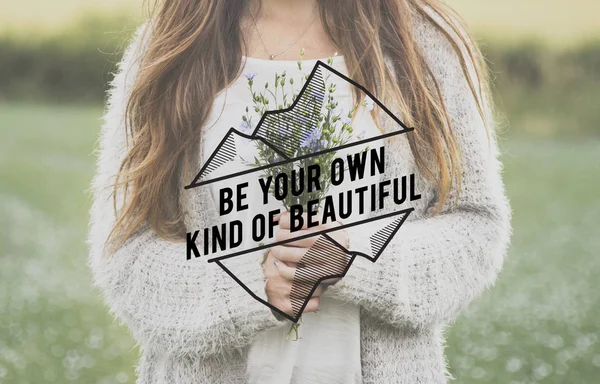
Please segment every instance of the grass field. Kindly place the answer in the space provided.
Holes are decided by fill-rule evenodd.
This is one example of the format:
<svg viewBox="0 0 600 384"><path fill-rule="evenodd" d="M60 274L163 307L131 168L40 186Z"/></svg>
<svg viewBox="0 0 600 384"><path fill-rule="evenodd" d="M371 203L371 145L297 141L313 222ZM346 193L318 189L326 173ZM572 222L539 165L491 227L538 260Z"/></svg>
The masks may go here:
<svg viewBox="0 0 600 384"><path fill-rule="evenodd" d="M448 0L447 2L458 10L468 22L472 29L480 35L507 42L529 38L538 38L553 46L569 46L582 41L600 38L600 24L597 20L597 16L600 12L600 3L596 0L508 0L504 1L488 0ZM0 30L6 29L30 32L34 30L45 31L61 28L87 14L104 14L125 13L138 16L142 0L110 0L86 2L78 0L56 0L52 1L42 0L0 0Z"/></svg>
<svg viewBox="0 0 600 384"><path fill-rule="evenodd" d="M111 320L91 284L87 266L85 240L89 199L86 190L93 172L93 150L101 113L99 107L0 105L0 313L0 382L24 384L53 383L133 383L136 350L126 331ZM503 142L506 182L514 211L514 243L498 284L474 304L448 332L448 353L451 370L459 379L457 383L597 383L600 361L599 327L600 293L597 288L600 264L597 252L600 247L600 203L596 192L600 186L600 140L574 141L544 141L512 137Z"/></svg>

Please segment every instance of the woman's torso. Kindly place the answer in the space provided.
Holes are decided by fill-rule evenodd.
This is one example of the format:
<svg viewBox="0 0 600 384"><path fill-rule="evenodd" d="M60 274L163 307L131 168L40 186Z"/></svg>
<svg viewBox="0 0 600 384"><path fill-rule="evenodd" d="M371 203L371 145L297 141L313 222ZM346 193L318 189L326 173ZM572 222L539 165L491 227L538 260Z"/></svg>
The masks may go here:
<svg viewBox="0 0 600 384"><path fill-rule="evenodd" d="M295 335L287 336L291 323L259 335L249 350L248 373L250 383L362 383L360 353L360 315L358 306L323 297L318 313L304 313L300 321L299 339L294 341ZM274 109L291 103L294 94L299 92L305 76L311 72L317 60L302 60L302 71L296 61L271 61L252 58L247 58L241 76L217 96L203 134L202 161L206 162L232 127L246 134L252 133L261 117L255 110L250 84L254 92L264 94L269 100ZM263 204L256 179L262 173L257 172L212 184L210 185L213 201L218 204L219 190L224 187L234 188L240 182L248 182L247 202L249 209L228 215L227 220L240 220L246 229L242 247L248 249L254 246L249 230L252 217L259 213L265 214L272 209L284 209L280 203L271 198L268 205ZM351 84L327 69L323 68L326 89L331 84L335 84L335 92L331 94L338 105L334 110L344 118L356 105ZM253 168L249 164L260 154L253 142L240 136L235 136L236 156L222 168L221 173L230 174ZM358 112L352 123L354 129L350 142L365 138L378 136L380 132L366 107L358 106ZM376 177L367 175L364 179L333 187L328 193L337 201L337 192L356 188L373 183ZM347 71L343 57L334 57L329 62L331 67L345 75ZM358 147L337 151L335 156L351 155L359 151ZM276 76L281 76L285 72L285 86L273 88ZM375 140L367 144L373 147L383 144L382 140ZM260 253L255 253L258 263L261 257ZM359 150L364 150L367 145L362 145ZM339 122L337 129L342 129Z"/></svg>

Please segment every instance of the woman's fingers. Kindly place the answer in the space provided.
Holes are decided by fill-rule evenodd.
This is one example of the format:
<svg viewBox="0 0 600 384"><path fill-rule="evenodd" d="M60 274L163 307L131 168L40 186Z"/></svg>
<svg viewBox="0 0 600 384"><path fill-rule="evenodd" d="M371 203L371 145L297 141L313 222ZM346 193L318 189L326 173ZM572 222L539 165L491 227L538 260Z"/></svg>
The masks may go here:
<svg viewBox="0 0 600 384"><path fill-rule="evenodd" d="M310 248L318 239L320 235L316 235L296 240L292 240L302 236L308 235L315 232L314 230L303 230L296 232L292 233L288 230L280 230L276 232L275 240L277 242L286 242L285 245L289 247L293 247Z"/></svg>
<svg viewBox="0 0 600 384"><path fill-rule="evenodd" d="M318 309L320 302L320 297L312 297L308 302L304 310L304 312L314 312Z"/></svg>
<svg viewBox="0 0 600 384"><path fill-rule="evenodd" d="M296 268L294 267L289 266L285 263L279 262L280 261L275 261L274 263L280 276L289 281L293 281L295 276Z"/></svg>
<svg viewBox="0 0 600 384"><path fill-rule="evenodd" d="M279 276L279 273L274 263L275 259L276 260L273 256L272 252L267 253L267 257L262 265L263 271L263 272L265 279L273 277Z"/></svg>
<svg viewBox="0 0 600 384"><path fill-rule="evenodd" d="M332 273L341 274L344 272L346 266L345 263L339 261L325 262L323 264L306 266L302 267L302 273L296 274L297 268L296 264L287 265L287 263L278 261L274 263L280 276L287 280L295 282L295 283L310 282L314 281L315 276L331 275Z"/></svg>
<svg viewBox="0 0 600 384"><path fill-rule="evenodd" d="M291 215L289 211L286 211L279 216L279 225L280 229L288 229L288 231L291 227ZM306 221L307 216L306 214L302 214L303 221L303 225L301 229L307 229L307 219Z"/></svg>
<svg viewBox="0 0 600 384"><path fill-rule="evenodd" d="M325 286L336 284L337 282L341 280L341 278L337 277L339 278L329 278L322 281L321 284Z"/></svg>
<svg viewBox="0 0 600 384"><path fill-rule="evenodd" d="M290 246L309 248L318 240L319 236L317 233L329 229L335 228L341 226L341 224L337 222L330 223L307 229L298 230L293 232L289 229L282 227L280 222L280 228L277 232L275 238L275 242L286 242L285 245ZM342 230L328 232L329 235L344 246L347 245L346 237L347 238L346 232ZM302 238L298 240L294 241L292 240L296 238Z"/></svg>
<svg viewBox="0 0 600 384"><path fill-rule="evenodd" d="M292 300L290 296L292 283L289 281L284 279L280 276L276 276L268 279L265 285L265 291L267 295L269 303L281 311L289 314L294 315L294 312L292 304ZM320 297L324 290L323 286L319 285L312 294L303 312L312 312L319 308ZM301 299L305 301L306 297Z"/></svg>
<svg viewBox="0 0 600 384"><path fill-rule="evenodd" d="M281 246L275 246L270 251L273 257L280 261L288 262L293 263L298 263L306 253L308 250L308 248L295 247Z"/></svg>
<svg viewBox="0 0 600 384"><path fill-rule="evenodd" d="M315 276L321 276L335 272L343 273L347 264L347 259L345 253L332 251L329 259L325 257L319 260L318 264L313 260L312 265L302 265L302 272L296 276L297 265L319 238L317 232L341 225L338 223L334 223L309 229L305 228L292 233L289 228L290 224L289 213L284 213L279 218L280 228L276 235L276 241L288 241L283 245L276 246L270 249L263 267L267 278L265 285L265 291L268 297L269 303L283 312L293 314L292 303L292 287L296 286L296 292L307 292L302 294L308 294L313 288ZM319 298L326 287L322 284L318 284L306 305L304 312L313 312L319 308ZM347 245L347 236L344 230L337 234L335 230L330 236L344 246ZM325 281L332 283L340 279L330 278ZM293 240L303 236L310 236L299 240Z"/></svg>
<svg viewBox="0 0 600 384"><path fill-rule="evenodd" d="M320 297L322 295L325 288L320 284L319 284L311 296L312 297Z"/></svg>

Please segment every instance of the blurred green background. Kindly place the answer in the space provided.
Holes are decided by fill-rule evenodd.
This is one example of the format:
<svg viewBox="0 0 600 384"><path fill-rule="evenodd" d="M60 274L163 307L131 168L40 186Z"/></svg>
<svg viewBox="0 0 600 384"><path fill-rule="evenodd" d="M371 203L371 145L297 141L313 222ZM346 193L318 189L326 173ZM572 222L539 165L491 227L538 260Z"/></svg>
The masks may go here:
<svg viewBox="0 0 600 384"><path fill-rule="evenodd" d="M499 122L505 170L505 180L514 212L514 242L496 287L482 296L448 330L448 361L458 383L598 383L600 379L600 294L597 283L600 272L600 197L600 29L598 0L448 0L464 16L481 43L495 76L497 104L504 117ZM124 40L141 20L138 0L106 0L97 3L77 0L0 0L0 383L133 383L137 350L126 330L113 321L90 283L85 242L90 198L87 189L94 170L94 148L100 124L105 85L123 49Z"/></svg>

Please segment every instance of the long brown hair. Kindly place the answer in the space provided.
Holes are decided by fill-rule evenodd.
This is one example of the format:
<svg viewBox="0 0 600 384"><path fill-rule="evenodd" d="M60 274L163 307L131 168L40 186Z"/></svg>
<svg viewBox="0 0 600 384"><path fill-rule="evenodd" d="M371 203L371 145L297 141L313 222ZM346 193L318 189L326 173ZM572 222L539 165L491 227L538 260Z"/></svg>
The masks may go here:
<svg viewBox="0 0 600 384"><path fill-rule="evenodd" d="M193 173L201 139L201 128L206 122L216 95L240 75L245 46L240 25L249 1L195 0L161 0L155 7L150 19L150 34L126 108L126 114L129 151L121 166L114 188L116 213L116 192L123 187L126 199L108 241L115 247L121 244L146 222L162 238L174 241L183 240L186 231L180 201L180 176ZM484 61L476 45L457 15L439 0L319 0L320 16L329 38L343 53L350 77L383 100L390 93L400 109L404 123L417 129L407 137L416 163L422 173L436 184L438 201L435 213L443 206L454 183L460 183L459 148L450 126L450 121L440 89L415 40L414 18L424 18L450 41L458 56L482 117L485 121L484 107L488 93L488 79ZM395 76L385 67L384 56L392 60ZM468 63L472 63L477 76L475 82L470 75ZM358 92L353 96L360 100Z"/></svg>

